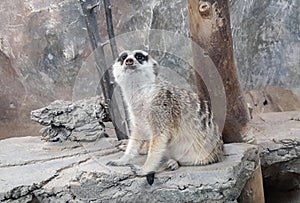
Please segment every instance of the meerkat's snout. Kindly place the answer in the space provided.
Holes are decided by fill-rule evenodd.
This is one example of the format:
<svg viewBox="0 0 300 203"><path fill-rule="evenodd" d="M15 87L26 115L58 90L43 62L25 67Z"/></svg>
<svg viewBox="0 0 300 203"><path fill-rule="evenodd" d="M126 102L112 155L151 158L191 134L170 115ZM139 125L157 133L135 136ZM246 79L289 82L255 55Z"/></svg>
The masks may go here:
<svg viewBox="0 0 300 203"><path fill-rule="evenodd" d="M137 68L137 65L134 59L135 58L127 57L125 60L125 69L127 70L128 69L133 70Z"/></svg>
<svg viewBox="0 0 300 203"><path fill-rule="evenodd" d="M130 58L127 58L125 62L126 65L128 66L132 66L134 64L134 60Z"/></svg>

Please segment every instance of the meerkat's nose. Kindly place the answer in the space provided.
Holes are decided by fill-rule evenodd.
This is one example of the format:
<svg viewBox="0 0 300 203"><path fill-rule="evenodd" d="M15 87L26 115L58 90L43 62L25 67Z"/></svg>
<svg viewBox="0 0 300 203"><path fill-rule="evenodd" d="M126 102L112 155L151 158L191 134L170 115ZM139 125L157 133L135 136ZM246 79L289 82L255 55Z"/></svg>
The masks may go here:
<svg viewBox="0 0 300 203"><path fill-rule="evenodd" d="M133 65L134 61L133 59L129 58L127 60L126 58L125 64L128 65Z"/></svg>

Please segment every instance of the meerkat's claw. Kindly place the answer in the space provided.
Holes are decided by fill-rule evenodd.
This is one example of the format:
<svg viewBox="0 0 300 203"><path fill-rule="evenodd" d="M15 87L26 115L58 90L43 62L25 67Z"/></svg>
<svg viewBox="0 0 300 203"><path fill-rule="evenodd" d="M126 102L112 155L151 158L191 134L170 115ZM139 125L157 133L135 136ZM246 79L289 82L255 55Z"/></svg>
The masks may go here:
<svg viewBox="0 0 300 203"><path fill-rule="evenodd" d="M131 169L131 170L134 174L135 176L136 174L136 173L139 169L139 167L133 164L128 164L128 165Z"/></svg>
<svg viewBox="0 0 300 203"><path fill-rule="evenodd" d="M166 164L167 164L167 168L173 171L174 170L178 169L179 167L179 165L177 161L173 159L169 159Z"/></svg>
<svg viewBox="0 0 300 203"><path fill-rule="evenodd" d="M143 172L142 171L141 167L131 164L130 167L133 173L137 176L144 176L148 174Z"/></svg>
<svg viewBox="0 0 300 203"><path fill-rule="evenodd" d="M116 162L114 161L110 161L106 163L106 165L111 166L118 166Z"/></svg>
<svg viewBox="0 0 300 203"><path fill-rule="evenodd" d="M128 166L128 163L120 159L118 160L110 161L106 163L106 165L113 166Z"/></svg>

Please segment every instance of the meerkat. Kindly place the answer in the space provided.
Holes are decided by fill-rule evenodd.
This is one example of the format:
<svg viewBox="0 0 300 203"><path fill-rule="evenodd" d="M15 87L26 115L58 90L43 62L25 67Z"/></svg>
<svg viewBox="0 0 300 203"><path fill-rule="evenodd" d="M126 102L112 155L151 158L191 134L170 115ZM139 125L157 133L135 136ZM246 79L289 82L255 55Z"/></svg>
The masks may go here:
<svg viewBox="0 0 300 203"><path fill-rule="evenodd" d="M166 167L172 170L176 169L180 166L189 166L204 165L216 162L222 159L223 151L223 142L217 125L214 120L213 115L206 101L200 101L197 94L180 88L165 81L158 77L158 64L147 52L140 50L123 51L115 61L112 72L116 82L120 85L125 102L127 105L131 129L131 133L125 153L120 159L108 162L108 165L119 166L131 164L131 162L139 153L140 148L145 142L149 141L149 146L146 160L143 166L136 171L137 176L145 176L157 172L161 166L163 161Z"/></svg>

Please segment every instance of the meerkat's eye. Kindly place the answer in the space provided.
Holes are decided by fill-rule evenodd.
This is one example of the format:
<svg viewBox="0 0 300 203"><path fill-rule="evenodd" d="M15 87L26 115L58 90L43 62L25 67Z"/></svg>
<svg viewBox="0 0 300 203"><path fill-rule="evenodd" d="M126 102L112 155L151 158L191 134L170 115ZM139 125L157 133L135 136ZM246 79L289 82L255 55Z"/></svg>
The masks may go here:
<svg viewBox="0 0 300 203"><path fill-rule="evenodd" d="M127 53L123 53L119 58L118 61L121 62L122 65L124 61L127 57L129 55Z"/></svg>
<svg viewBox="0 0 300 203"><path fill-rule="evenodd" d="M124 60L127 58L127 54L123 55L122 54L121 59Z"/></svg>
<svg viewBox="0 0 300 203"><path fill-rule="evenodd" d="M139 62L140 63L141 63L142 65L143 61L147 61L148 60L148 56L146 56L143 54L139 52L137 52L134 56Z"/></svg>

